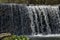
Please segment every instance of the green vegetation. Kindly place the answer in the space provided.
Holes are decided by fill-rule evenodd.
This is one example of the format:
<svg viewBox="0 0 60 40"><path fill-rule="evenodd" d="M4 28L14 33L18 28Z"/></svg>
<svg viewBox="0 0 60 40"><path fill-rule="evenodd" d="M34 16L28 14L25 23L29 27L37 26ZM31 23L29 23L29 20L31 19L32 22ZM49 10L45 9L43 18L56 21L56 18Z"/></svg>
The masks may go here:
<svg viewBox="0 0 60 40"><path fill-rule="evenodd" d="M52 5L55 4L60 4L60 0L0 0L0 3L21 3L25 4L23 3L28 4L48 4L46 5L50 4Z"/></svg>
<svg viewBox="0 0 60 40"><path fill-rule="evenodd" d="M13 36L5 37L1 40L29 40L29 38L25 36L21 36L11 35Z"/></svg>

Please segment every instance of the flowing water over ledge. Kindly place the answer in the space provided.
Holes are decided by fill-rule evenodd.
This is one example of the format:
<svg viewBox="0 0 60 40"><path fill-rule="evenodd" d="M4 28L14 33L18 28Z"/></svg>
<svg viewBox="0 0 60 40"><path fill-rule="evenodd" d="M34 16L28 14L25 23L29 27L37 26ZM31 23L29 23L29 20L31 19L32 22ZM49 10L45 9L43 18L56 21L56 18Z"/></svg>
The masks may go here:
<svg viewBox="0 0 60 40"><path fill-rule="evenodd" d="M7 32L9 32L13 34L20 35L35 35L33 36L37 35L36 36L43 34L42 35L57 34L60 34L60 7L58 6L53 6L47 5L49 6L45 5L47 6L43 5L37 6L30 6L18 4L0 4L0 33Z"/></svg>

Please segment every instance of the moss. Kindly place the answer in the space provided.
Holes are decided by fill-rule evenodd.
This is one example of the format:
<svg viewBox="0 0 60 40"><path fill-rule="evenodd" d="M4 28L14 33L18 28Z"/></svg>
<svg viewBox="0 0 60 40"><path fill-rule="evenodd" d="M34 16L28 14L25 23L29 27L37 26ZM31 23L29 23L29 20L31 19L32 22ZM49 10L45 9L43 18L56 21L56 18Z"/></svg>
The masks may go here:
<svg viewBox="0 0 60 40"><path fill-rule="evenodd" d="M3 38L2 40L29 40L29 38L28 37L23 35L24 36L20 36L12 35L13 36Z"/></svg>
<svg viewBox="0 0 60 40"><path fill-rule="evenodd" d="M7 0L3 1L5 0L0 0L0 3L20 3L31 4L43 4L41 5L45 4L50 5L60 4L60 0Z"/></svg>

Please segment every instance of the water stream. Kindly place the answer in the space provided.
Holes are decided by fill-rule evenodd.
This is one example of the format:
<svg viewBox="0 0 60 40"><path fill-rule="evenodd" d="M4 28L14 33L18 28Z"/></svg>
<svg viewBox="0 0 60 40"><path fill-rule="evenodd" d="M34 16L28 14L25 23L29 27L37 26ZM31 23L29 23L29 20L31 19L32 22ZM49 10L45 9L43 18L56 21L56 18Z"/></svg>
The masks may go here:
<svg viewBox="0 0 60 40"><path fill-rule="evenodd" d="M37 34L41 35L40 34L44 35L53 34L60 34L60 10L59 6L55 6L45 5L31 6L30 4L30 6L17 4L0 4L0 33L9 32L13 34L20 35L39 35Z"/></svg>

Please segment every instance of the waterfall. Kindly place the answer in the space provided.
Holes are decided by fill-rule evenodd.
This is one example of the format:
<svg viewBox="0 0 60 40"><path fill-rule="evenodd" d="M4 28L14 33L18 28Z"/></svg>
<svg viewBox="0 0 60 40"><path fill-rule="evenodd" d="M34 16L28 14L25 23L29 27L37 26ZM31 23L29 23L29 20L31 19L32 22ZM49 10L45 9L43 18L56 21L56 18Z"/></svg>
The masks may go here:
<svg viewBox="0 0 60 40"><path fill-rule="evenodd" d="M29 16L31 20L31 26L32 34L35 34L33 33L38 34L59 34L60 33L59 30L60 25L59 21L60 23L59 10L59 6L29 6L27 7L29 12Z"/></svg>
<svg viewBox="0 0 60 40"><path fill-rule="evenodd" d="M37 34L41 35L40 34L44 35L53 34L60 34L60 7L58 6L42 5L34 6L28 5L30 6L18 4L0 4L0 33L9 32L13 34L20 35L39 35Z"/></svg>

